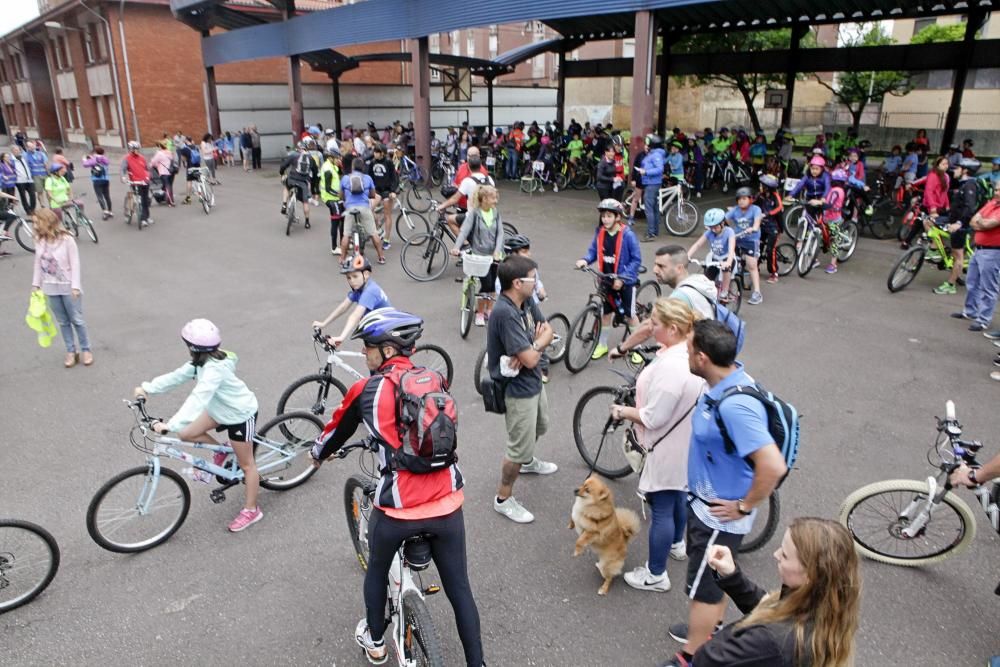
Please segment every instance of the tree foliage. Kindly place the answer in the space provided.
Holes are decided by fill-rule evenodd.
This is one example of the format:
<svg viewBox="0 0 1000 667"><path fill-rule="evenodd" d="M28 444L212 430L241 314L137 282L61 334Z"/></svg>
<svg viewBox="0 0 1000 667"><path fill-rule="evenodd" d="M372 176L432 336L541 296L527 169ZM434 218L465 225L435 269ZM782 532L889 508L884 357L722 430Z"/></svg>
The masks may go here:
<svg viewBox="0 0 1000 667"><path fill-rule="evenodd" d="M913 44L922 44L946 42L963 40L966 28L965 23L960 22L946 25L937 23L926 26L913 36L909 43Z"/></svg>

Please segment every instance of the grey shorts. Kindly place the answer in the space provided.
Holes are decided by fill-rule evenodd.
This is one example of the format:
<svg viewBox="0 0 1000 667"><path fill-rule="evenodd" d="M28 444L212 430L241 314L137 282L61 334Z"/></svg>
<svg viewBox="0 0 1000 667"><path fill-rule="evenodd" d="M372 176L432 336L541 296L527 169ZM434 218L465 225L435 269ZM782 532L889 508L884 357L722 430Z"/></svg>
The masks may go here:
<svg viewBox="0 0 1000 667"><path fill-rule="evenodd" d="M505 456L512 463L528 464L533 460L536 441L546 433L549 421L547 397L544 387L538 395L525 398L506 397L505 425L508 435Z"/></svg>
<svg viewBox="0 0 1000 667"><path fill-rule="evenodd" d="M376 223L371 208L359 206L355 206L347 209L343 215L344 234L349 237L353 232L354 222L356 216L351 212L355 211L359 212L357 218L361 226L362 230L366 236L373 236L377 235Z"/></svg>

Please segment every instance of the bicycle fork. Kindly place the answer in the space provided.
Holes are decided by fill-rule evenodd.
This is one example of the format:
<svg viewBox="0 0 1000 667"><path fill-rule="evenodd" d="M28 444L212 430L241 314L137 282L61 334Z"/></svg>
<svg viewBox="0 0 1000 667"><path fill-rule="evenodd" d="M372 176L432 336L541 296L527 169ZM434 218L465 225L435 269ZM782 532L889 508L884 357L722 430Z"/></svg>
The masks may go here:
<svg viewBox="0 0 1000 667"><path fill-rule="evenodd" d="M930 520L935 509L947 492L946 488L940 485L934 477L927 477L928 491L925 497L916 496L897 517L898 525L905 523L905 527L898 529L898 536L907 539L912 539L919 537Z"/></svg>

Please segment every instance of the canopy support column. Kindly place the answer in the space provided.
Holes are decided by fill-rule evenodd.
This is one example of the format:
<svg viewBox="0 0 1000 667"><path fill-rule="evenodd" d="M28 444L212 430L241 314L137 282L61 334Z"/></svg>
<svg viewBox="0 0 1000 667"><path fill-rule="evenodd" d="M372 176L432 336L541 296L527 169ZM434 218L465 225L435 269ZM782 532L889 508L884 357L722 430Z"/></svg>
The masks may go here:
<svg viewBox="0 0 1000 667"><path fill-rule="evenodd" d="M488 119L487 136L492 137L494 125L494 81L493 77L486 77L487 91L487 105Z"/></svg>
<svg viewBox="0 0 1000 667"><path fill-rule="evenodd" d="M673 40L665 35L663 38L663 52L658 62L659 72L659 85L660 83L657 125L657 133L661 136L665 136L668 111L668 100L669 78L671 67L671 49ZM654 52L655 50L655 37L654 39Z"/></svg>
<svg viewBox="0 0 1000 667"><path fill-rule="evenodd" d="M635 17L635 41L633 65L633 79L631 125L631 153L635 154L642 149L645 135L653 130L653 100L655 73L655 58L656 32L654 15L649 11L637 11Z"/></svg>
<svg viewBox="0 0 1000 667"><path fill-rule="evenodd" d="M294 140L297 142L301 136L304 130L304 111L302 95L300 59L298 55L293 55L288 58L289 64L289 108L291 116L291 127Z"/></svg>
<svg viewBox="0 0 1000 667"><path fill-rule="evenodd" d="M336 132L336 136L340 138L343 128L341 114L341 104L339 76L331 75L333 94L334 118L334 125Z"/></svg>
<svg viewBox="0 0 1000 667"><path fill-rule="evenodd" d="M221 136L221 123L215 72L214 66L207 66L205 69L206 78L207 108L209 131L215 138ZM202 38L210 37L210 32L207 30L202 30L201 33Z"/></svg>
<svg viewBox="0 0 1000 667"><path fill-rule="evenodd" d="M953 89L951 101L946 117L941 142L940 154L946 154L948 148L954 141L961 111L961 105L969 68L974 48L975 36L986 20L986 13L981 10L972 10L967 16L961 61L955 63Z"/></svg>
<svg viewBox="0 0 1000 667"><path fill-rule="evenodd" d="M565 104L566 82L565 68L566 66L566 51L561 47L558 53L558 83L556 105L556 122L561 129L564 125L564 110Z"/></svg>
<svg viewBox="0 0 1000 667"><path fill-rule="evenodd" d="M783 128L790 129L794 98L795 85L800 64L800 41L810 29L805 25L794 25L791 34L789 57L785 77L786 100L782 112L781 124Z"/></svg>
<svg viewBox="0 0 1000 667"><path fill-rule="evenodd" d="M425 177L429 175L430 138L429 65L429 38L425 36L410 41L412 57L412 71L414 128L415 136L416 161L422 168Z"/></svg>

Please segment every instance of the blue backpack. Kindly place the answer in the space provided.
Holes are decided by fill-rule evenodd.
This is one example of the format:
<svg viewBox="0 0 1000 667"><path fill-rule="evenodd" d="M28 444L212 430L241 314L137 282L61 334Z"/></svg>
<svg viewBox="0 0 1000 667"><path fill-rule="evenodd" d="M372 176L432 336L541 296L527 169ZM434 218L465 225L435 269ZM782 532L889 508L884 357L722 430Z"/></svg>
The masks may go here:
<svg viewBox="0 0 1000 667"><path fill-rule="evenodd" d="M679 287L689 287L695 292L709 303L714 313L714 319L723 323L732 331L736 338L737 346L737 354L741 353L745 340L745 332L746 328L745 323L739 316L731 311L724 305L710 298L692 285L682 285Z"/></svg>
<svg viewBox="0 0 1000 667"><path fill-rule="evenodd" d="M735 444L729 435L718 408L726 398L738 394L752 397L762 403L766 412L768 430L782 454L789 471L792 469L797 459L800 439L800 416L796 408L778 397L755 382L754 384L745 386L739 385L726 389L718 400L708 400L709 405L714 408L716 422L722 436L727 452L731 454L736 452ZM779 488L788 473L778 482Z"/></svg>

